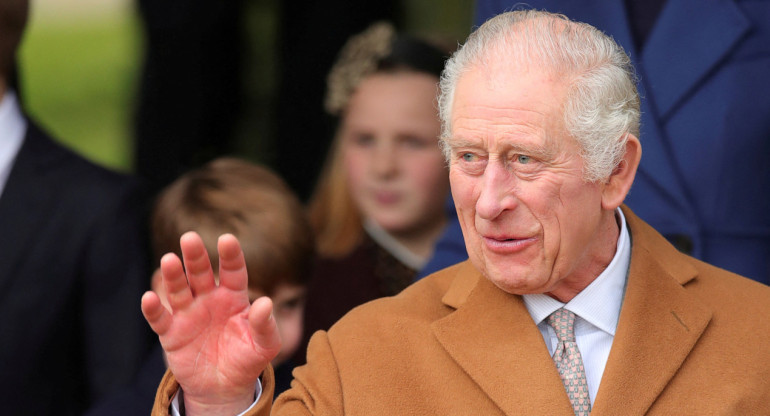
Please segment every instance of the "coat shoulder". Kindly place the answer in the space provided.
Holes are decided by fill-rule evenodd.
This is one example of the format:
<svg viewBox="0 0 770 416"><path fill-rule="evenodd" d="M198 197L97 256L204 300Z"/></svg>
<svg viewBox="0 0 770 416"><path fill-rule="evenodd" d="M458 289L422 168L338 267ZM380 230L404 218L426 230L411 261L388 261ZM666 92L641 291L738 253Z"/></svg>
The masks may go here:
<svg viewBox="0 0 770 416"><path fill-rule="evenodd" d="M686 284L685 288L703 299L706 303L710 304L717 314L731 316L737 320L748 319L757 316L770 316L770 287L758 282L693 258L688 259L698 272L696 278ZM770 329L770 321L764 320L759 320L755 323Z"/></svg>

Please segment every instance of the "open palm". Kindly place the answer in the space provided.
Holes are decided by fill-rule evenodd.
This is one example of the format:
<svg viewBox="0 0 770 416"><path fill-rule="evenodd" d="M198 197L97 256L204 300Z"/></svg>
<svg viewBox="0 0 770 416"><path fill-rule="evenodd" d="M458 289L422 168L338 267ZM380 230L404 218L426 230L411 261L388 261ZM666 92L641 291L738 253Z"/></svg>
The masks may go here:
<svg viewBox="0 0 770 416"><path fill-rule="evenodd" d="M218 242L219 258L219 285L216 284L210 262L202 241L196 233L186 233L180 240L184 263L174 254L167 254L161 261L161 271L171 311L166 310L155 293L149 292L142 298L142 310L153 330L158 334L172 372L183 390L188 413L195 408L211 410L216 407L241 406L252 401L257 378L280 350L280 342L272 314L272 302L267 298L260 298L250 305L248 299L246 266L238 241L233 235L223 235Z"/></svg>

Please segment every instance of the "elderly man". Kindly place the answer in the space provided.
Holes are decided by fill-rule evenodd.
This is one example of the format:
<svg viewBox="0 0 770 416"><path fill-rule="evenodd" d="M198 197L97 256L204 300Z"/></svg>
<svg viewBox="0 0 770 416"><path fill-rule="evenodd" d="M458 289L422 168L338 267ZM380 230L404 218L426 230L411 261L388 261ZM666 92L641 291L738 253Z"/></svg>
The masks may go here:
<svg viewBox="0 0 770 416"><path fill-rule="evenodd" d="M220 238L220 286L215 286L208 260L195 234L181 239L187 275L174 255L165 256L161 264L173 312L166 311L152 292L143 297L142 310L167 351L172 374L164 379L154 412L162 415L183 405L187 414L268 414L271 410L277 414L561 414L767 414L770 410L770 362L766 348L770 339L770 288L685 256L621 204L632 183L642 153L638 135L639 104L627 55L609 38L590 26L541 12L525 11L499 15L480 27L446 65L439 108L444 125L442 141L450 166L451 185L470 260L425 278L395 297L378 300L352 311L327 332L318 332L310 342L307 365L295 370L293 388L271 405L272 378L268 363L279 346L268 298L248 305L243 260L233 236Z"/></svg>

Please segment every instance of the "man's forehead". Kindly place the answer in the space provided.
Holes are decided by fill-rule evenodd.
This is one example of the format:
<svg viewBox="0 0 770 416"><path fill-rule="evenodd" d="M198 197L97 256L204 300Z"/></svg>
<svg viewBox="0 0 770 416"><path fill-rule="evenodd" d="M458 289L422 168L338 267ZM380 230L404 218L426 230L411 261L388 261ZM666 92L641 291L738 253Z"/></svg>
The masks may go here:
<svg viewBox="0 0 770 416"><path fill-rule="evenodd" d="M504 107L480 106L476 107L469 106L458 109L451 130L450 141L465 141L479 138L499 140L542 135L548 123L548 115L540 111L527 109Z"/></svg>
<svg viewBox="0 0 770 416"><path fill-rule="evenodd" d="M533 97L541 100L555 98L561 99L563 94L554 95L555 92L565 90L570 78L563 74L559 74L548 65L537 61L522 61L513 56L496 53L487 53L483 59L471 64L458 76L454 97L455 105L462 94L462 100L486 100L494 98L508 98L512 102ZM544 89L549 94L541 94Z"/></svg>
<svg viewBox="0 0 770 416"><path fill-rule="evenodd" d="M533 72L538 74L559 72L555 66L554 60L548 54L541 51L542 45L519 36L515 32L494 40L490 41L468 66L469 69L473 68L480 69L491 78L498 75L508 78L511 74Z"/></svg>
<svg viewBox="0 0 770 416"><path fill-rule="evenodd" d="M561 122L563 102L566 96L566 86L564 82L546 73L539 73L530 70L492 69L482 66L474 66L460 76L453 99L451 117L452 135L457 134L465 125L483 123L489 128L497 129L502 128L535 126L544 127L555 122Z"/></svg>

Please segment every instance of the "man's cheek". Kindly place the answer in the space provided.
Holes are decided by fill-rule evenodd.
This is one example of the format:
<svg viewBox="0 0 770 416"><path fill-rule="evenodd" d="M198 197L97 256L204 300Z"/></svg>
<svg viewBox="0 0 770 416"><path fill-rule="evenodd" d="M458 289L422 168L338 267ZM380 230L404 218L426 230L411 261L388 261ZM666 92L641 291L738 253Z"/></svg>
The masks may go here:
<svg viewBox="0 0 770 416"><path fill-rule="evenodd" d="M450 175L450 180L451 192L456 205L464 209L468 209L475 206L476 194L473 183L466 178L452 178Z"/></svg>

